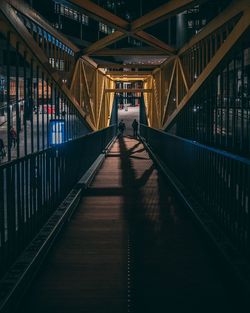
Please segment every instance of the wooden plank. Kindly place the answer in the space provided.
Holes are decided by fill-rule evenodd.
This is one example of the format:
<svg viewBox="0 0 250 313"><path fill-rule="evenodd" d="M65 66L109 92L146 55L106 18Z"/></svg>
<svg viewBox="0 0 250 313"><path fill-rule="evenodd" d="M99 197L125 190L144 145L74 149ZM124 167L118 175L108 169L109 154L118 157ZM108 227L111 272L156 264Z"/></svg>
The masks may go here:
<svg viewBox="0 0 250 313"><path fill-rule="evenodd" d="M200 307L206 303L207 312L213 312L220 307L227 313L234 305L239 309L239 300L228 292L228 282L221 271L221 266L217 266L213 251L206 243L195 225L164 178L154 165L143 145L135 139L125 137L117 140L89 189L85 194L78 209L54 246L38 276L24 300L18 307L17 312L33 313L36 307L36 313L68 313L72 312L91 313L126 313L135 308L134 312L169 312L174 308L176 312L193 312L193 308Z"/></svg>

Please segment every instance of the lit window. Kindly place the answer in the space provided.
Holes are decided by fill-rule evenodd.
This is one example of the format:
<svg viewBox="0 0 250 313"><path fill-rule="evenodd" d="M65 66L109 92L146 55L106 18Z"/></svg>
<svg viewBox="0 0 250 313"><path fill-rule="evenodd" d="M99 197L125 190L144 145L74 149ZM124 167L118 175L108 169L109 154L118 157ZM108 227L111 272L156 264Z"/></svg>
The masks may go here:
<svg viewBox="0 0 250 313"><path fill-rule="evenodd" d="M79 12L64 5L55 4L55 12L69 18L74 20L78 22L83 24L88 25L89 21L89 19L87 15L79 13Z"/></svg>
<svg viewBox="0 0 250 313"><path fill-rule="evenodd" d="M60 71L64 71L64 60L60 60Z"/></svg>
<svg viewBox="0 0 250 313"><path fill-rule="evenodd" d="M55 4L54 9L55 7L55 13L59 13L60 11L60 4L56 3Z"/></svg>
<svg viewBox="0 0 250 313"><path fill-rule="evenodd" d="M51 65L53 69L55 66L54 58L49 58L49 62Z"/></svg>
<svg viewBox="0 0 250 313"><path fill-rule="evenodd" d="M192 20L189 20L188 23L188 28L193 28L193 24L194 25Z"/></svg>
<svg viewBox="0 0 250 313"><path fill-rule="evenodd" d="M106 34L110 34L114 32L116 30L112 28L101 22L99 22L99 31L100 31Z"/></svg>
<svg viewBox="0 0 250 313"><path fill-rule="evenodd" d="M63 16L65 14L64 10L65 8L62 4L60 10L60 11Z"/></svg>
<svg viewBox="0 0 250 313"><path fill-rule="evenodd" d="M55 62L55 66L58 70L59 68L59 60L56 60Z"/></svg>
<svg viewBox="0 0 250 313"><path fill-rule="evenodd" d="M87 15L83 14L82 15L82 24L88 25L89 21L89 19Z"/></svg>

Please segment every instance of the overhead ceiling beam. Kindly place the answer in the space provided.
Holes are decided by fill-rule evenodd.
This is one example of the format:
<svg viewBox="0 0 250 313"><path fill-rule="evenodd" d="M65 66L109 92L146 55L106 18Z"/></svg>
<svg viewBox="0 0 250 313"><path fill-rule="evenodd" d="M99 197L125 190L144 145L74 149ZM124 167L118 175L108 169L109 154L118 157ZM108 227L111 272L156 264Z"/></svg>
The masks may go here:
<svg viewBox="0 0 250 313"><path fill-rule="evenodd" d="M155 68L160 67L160 63L159 65L153 64L124 64L106 63L98 63L98 61L96 61L98 64L98 68L108 68L117 69L128 68L130 69L135 68L144 69Z"/></svg>
<svg viewBox="0 0 250 313"><path fill-rule="evenodd" d="M162 41L151 35L143 31L140 31L140 33L131 33L130 35L135 38L140 40L152 47L161 51L165 52L165 55L172 55L176 53L176 50ZM128 36L127 35L127 34L120 31L115 31L115 32L109 35L94 43L84 50L83 49L83 54L89 54L89 55L93 54L97 51L114 43Z"/></svg>
<svg viewBox="0 0 250 313"><path fill-rule="evenodd" d="M143 76L147 75L151 75L153 73L150 71L107 71L106 73L107 75L118 76L139 76L143 75Z"/></svg>
<svg viewBox="0 0 250 313"><path fill-rule="evenodd" d="M152 89L135 88L136 89L121 89L117 88L115 89L105 89L105 92L109 92L113 93L111 92L124 93L137 93L148 92L146 93L152 92Z"/></svg>
<svg viewBox="0 0 250 313"><path fill-rule="evenodd" d="M148 79L148 76L144 77L140 76L141 77L131 77L127 78L123 77L112 77L113 82L114 81L125 82L140 81L144 81Z"/></svg>
<svg viewBox="0 0 250 313"><path fill-rule="evenodd" d="M159 50L155 49L151 49L143 48L145 49L133 48L123 48L119 49L103 49L92 53L92 55L101 56L143 56L158 55L165 56L167 55L166 52Z"/></svg>
<svg viewBox="0 0 250 313"><path fill-rule="evenodd" d="M159 23L166 19L183 11L195 5L201 4L201 3L207 1L205 0L172 0L167 3L148 13L131 23L131 31L134 32L141 30L154 25L155 24Z"/></svg>

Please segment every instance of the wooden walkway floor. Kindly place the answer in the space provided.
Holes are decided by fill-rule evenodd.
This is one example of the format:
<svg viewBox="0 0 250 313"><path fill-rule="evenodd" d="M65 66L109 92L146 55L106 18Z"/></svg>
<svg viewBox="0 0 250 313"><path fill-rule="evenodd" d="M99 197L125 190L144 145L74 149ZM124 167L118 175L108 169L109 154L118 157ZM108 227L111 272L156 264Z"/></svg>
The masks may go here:
<svg viewBox="0 0 250 313"><path fill-rule="evenodd" d="M171 313L240 312L235 309L233 299L227 287L228 283L216 263L216 259L188 214L180 205L168 185L158 172L142 144L132 138L123 138L116 142L82 201L71 221L55 244L38 276L19 307L18 313L109 313L140 312L149 313L167 312Z"/></svg>

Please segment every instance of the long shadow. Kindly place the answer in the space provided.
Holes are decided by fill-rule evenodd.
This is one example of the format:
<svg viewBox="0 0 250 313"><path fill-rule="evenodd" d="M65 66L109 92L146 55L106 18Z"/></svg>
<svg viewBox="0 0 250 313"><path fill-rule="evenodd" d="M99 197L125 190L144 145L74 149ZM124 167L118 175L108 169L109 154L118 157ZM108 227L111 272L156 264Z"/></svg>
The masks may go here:
<svg viewBox="0 0 250 313"><path fill-rule="evenodd" d="M133 160L145 160L145 154L142 158L138 153L145 151L139 148L139 142L128 148L123 137L119 141L122 175L122 184L124 191L124 213L128 224L131 247L130 253L132 257L131 262L131 293L132 305L130 312L142 313L168 312L174 313L227 312L235 312L235 305L226 289L225 282L218 271L217 264L213 264L213 256L207 246L183 205L174 193L172 189L159 172L150 180L155 168L154 164L145 165L145 169L139 178L136 177L136 169Z"/></svg>
<svg viewBox="0 0 250 313"><path fill-rule="evenodd" d="M129 232L130 250L131 261L130 266L131 279L130 286L131 299L130 306L130 312L148 312L145 310L142 288L143 290L143 277L147 274L144 259L146 255L146 247L148 244L148 240L152 240L154 237L155 226L149 217L150 214L154 214L154 212L150 212L151 204L146 202L144 198L143 188L149 180L154 170L154 165L151 163L146 164L144 169L140 167L141 175L138 179L136 176L136 168L132 161L135 157L138 160L149 160L149 157L141 157L134 154L143 153L146 149L137 149L141 144L140 142L133 144L132 147L127 147L124 137L119 139L120 156L122 173L122 184L124 192L123 212L128 225ZM145 236L147 237L145 242Z"/></svg>
<svg viewBox="0 0 250 313"><path fill-rule="evenodd" d="M158 172L156 184L155 186L158 190L158 209L152 213L151 217L147 218L136 226L135 275L136 279L136 312L152 313L157 312L186 313L190 312L194 313L223 312L237 312L237 307L235 299L230 293L227 287L227 282L221 273L212 250L201 235L200 230L192 220L184 207L162 175ZM148 210L148 206L144 209Z"/></svg>
<svg viewBox="0 0 250 313"><path fill-rule="evenodd" d="M119 141L120 155L120 159L121 163L120 164L122 172L122 185L124 192L123 208L124 208L125 219L127 220L130 227L135 223L137 214L137 208L142 206L140 190L137 187L136 174L131 161L131 157L134 153L134 150L141 144L139 143L135 144L132 148L128 149L126 146L124 138L120 136Z"/></svg>

